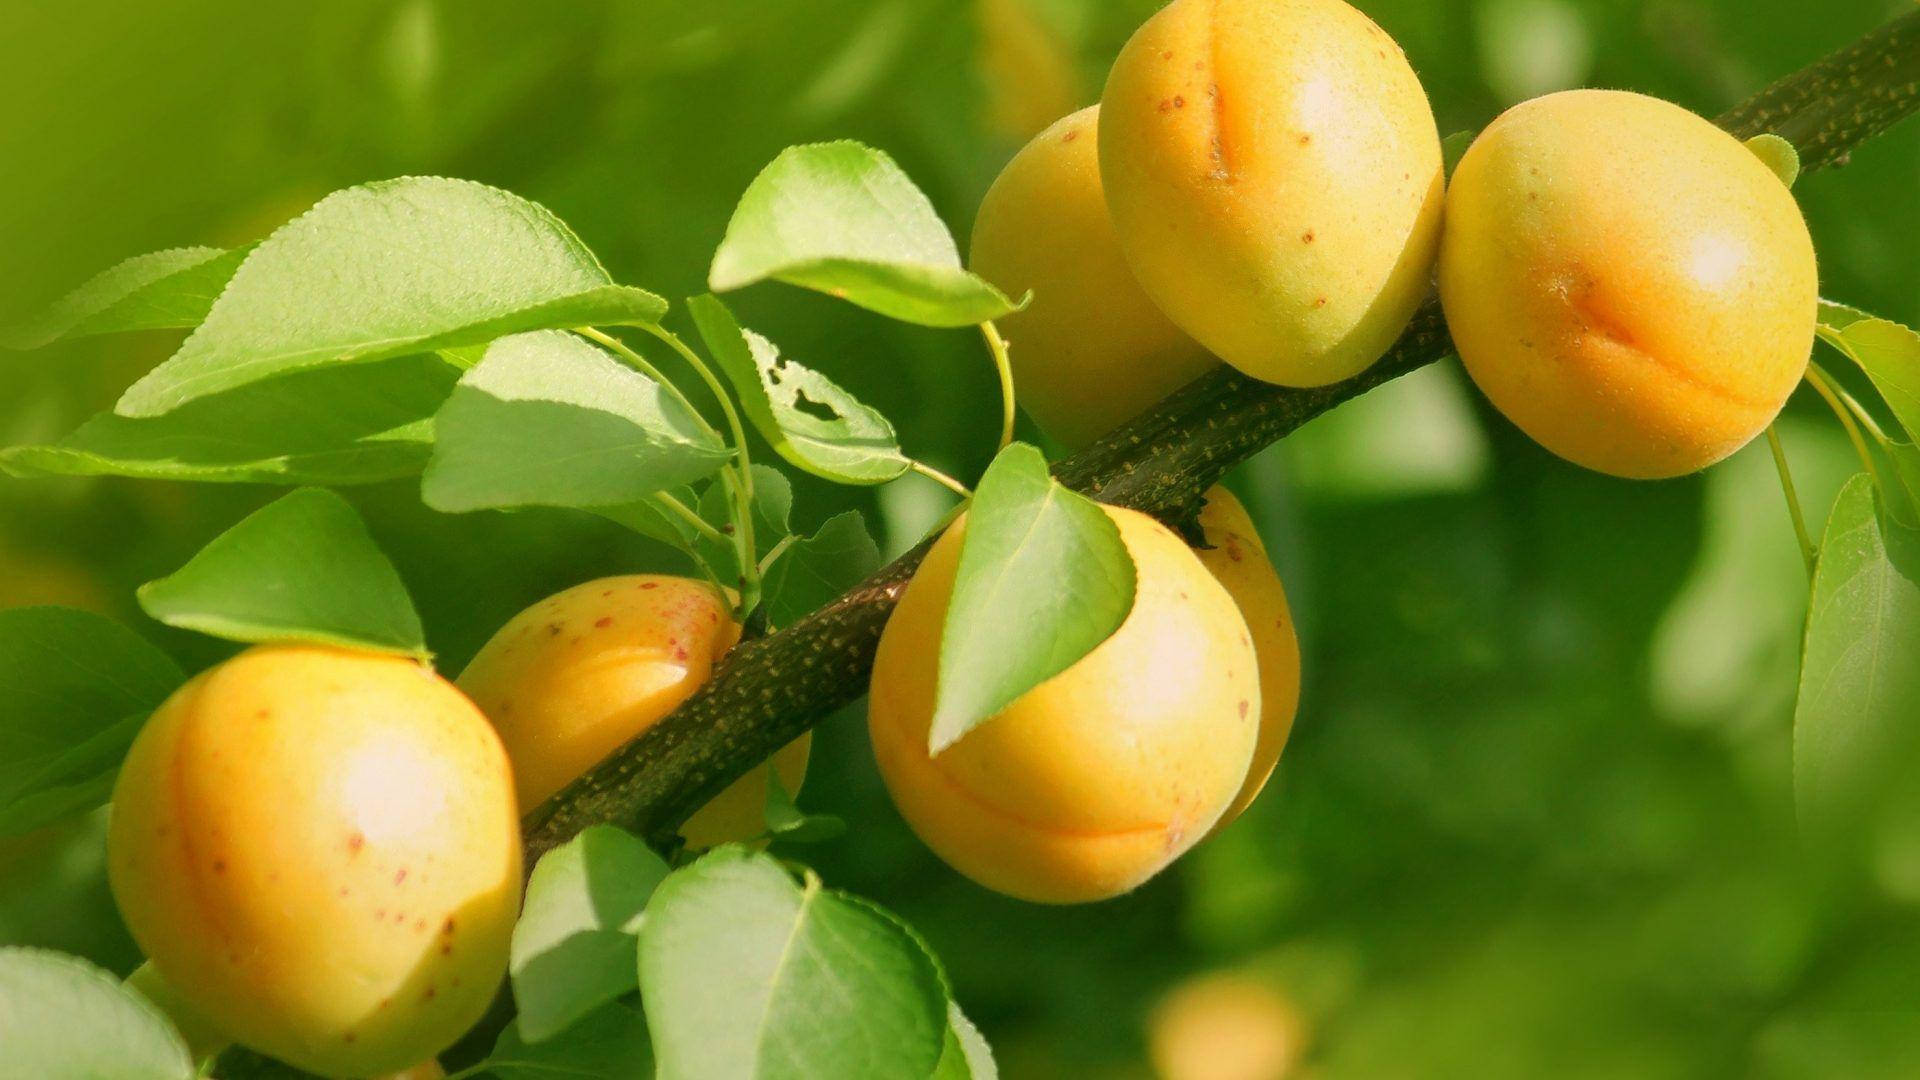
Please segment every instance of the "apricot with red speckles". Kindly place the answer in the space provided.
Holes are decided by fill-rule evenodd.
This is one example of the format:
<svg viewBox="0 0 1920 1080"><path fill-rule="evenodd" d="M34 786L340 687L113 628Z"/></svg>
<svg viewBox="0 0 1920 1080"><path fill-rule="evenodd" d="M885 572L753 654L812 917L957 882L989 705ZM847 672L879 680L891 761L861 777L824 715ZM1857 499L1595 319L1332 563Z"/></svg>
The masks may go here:
<svg viewBox="0 0 1920 1080"><path fill-rule="evenodd" d="M1440 293L1452 338L1471 377L1501 412L1548 450L1587 468L1627 478L1663 478L1696 471L1731 454L1767 427L1804 375L1815 331L1818 286L1814 249L1799 207L1777 176L1736 138L1691 112L1659 99L1620 91L1578 90L1539 97L1504 112L1478 136L1458 165L1447 202L1447 228L1439 264Z"/></svg>
<svg viewBox="0 0 1920 1080"><path fill-rule="evenodd" d="M1142 25L1115 60L1101 102L1100 158L1105 193L1122 250L1142 286L1168 316L1207 349L1251 377L1288 386L1317 386L1347 378L1370 366L1400 334L1427 292L1440 233L1443 181L1440 141L1424 90L1395 41L1343 0L1174 0Z"/></svg>
<svg viewBox="0 0 1920 1080"><path fill-rule="evenodd" d="M954 868L981 884L1016 897L1050 904L1091 901L1119 895L1143 883L1205 836L1232 803L1246 780L1259 732L1260 692L1254 643L1233 598L1178 536L1151 518L1130 510L1106 506L1138 570L1135 605L1119 629L1080 661L1017 699L934 758L927 752L940 643L965 531L964 517L936 542L903 594L881 637L872 676L868 723L880 771L902 815L928 845Z"/></svg>
<svg viewBox="0 0 1920 1080"><path fill-rule="evenodd" d="M470 701L430 670L408 659L313 646L279 645L252 649L189 682L157 711L134 742L116 785L108 849L110 883L128 927L167 986L212 1027L249 1047L323 1076L366 1077L410 1067L449 1046L482 1015L500 982L521 894L520 840L508 762L495 732Z"/></svg>
<svg viewBox="0 0 1920 1080"><path fill-rule="evenodd" d="M591 581L549 597L516 616L485 645L458 681L499 730L513 764L521 807L530 810L673 711L705 682L741 633L726 599L706 582L668 575L632 575ZM681 834L695 848L748 839L763 833L768 767L761 766L735 782L685 823ZM811 737L803 736L774 755L772 763L786 791L796 794L804 777Z"/></svg>

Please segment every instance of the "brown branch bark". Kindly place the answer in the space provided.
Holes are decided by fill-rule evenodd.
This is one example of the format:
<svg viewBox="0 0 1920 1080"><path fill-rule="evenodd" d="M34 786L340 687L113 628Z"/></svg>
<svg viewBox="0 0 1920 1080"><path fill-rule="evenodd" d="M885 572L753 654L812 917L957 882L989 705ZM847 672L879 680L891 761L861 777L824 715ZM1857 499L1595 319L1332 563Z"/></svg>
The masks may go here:
<svg viewBox="0 0 1920 1080"><path fill-rule="evenodd" d="M898 596L924 553L924 543L800 623L737 648L714 680L670 715L526 817L527 864L589 825L608 821L634 828L655 841L669 840L682 821L728 784L835 710L864 694L877 641ZM1174 522L1189 513L1200 495L1234 466L1341 402L1450 354L1451 346L1437 302L1429 301L1388 354L1361 376L1329 387L1300 391L1259 383L1226 368L1204 377L1100 442L1055 467L1062 481L1109 503L1133 507ZM1806 171L1842 161L1849 151L1920 108L1920 11L1879 26L1857 42L1769 86L1716 121L1741 138L1772 131L1795 144Z"/></svg>

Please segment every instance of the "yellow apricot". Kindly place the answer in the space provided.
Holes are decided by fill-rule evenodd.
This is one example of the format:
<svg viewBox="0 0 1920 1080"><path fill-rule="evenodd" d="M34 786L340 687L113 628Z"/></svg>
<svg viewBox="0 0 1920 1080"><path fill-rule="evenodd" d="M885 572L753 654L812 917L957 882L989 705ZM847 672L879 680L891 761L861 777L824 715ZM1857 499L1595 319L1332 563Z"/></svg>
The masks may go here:
<svg viewBox="0 0 1920 1080"><path fill-rule="evenodd" d="M1117 57L1102 97L1100 159L1107 198L1121 247L1144 289L1175 322L1220 358L1254 378L1289 386L1320 386L1356 375L1385 353L1427 292L1441 224L1443 176L1439 138L1424 90L1396 43L1367 17L1340 0L1175 0L1142 25Z"/></svg>
<svg viewBox="0 0 1920 1080"><path fill-rule="evenodd" d="M1208 491L1198 521L1209 548L1196 549L1196 555L1235 601L1251 633L1258 665L1262 704L1257 745L1242 788L1215 828L1224 828L1240 815L1264 787L1280 757L1292 729L1299 700L1301 667L1298 639L1283 586L1243 505L1226 488L1216 486Z"/></svg>
<svg viewBox="0 0 1920 1080"><path fill-rule="evenodd" d="M1164 316L1141 289L1121 253L1102 193L1098 152L1098 105L1062 118L1027 144L1007 165L982 200L972 237L971 268L1012 296L1034 293L1028 308L1001 321L1021 404L1048 433L1073 450L1103 435L1216 366L1219 362Z"/></svg>
<svg viewBox="0 0 1920 1080"><path fill-rule="evenodd" d="M116 784L108 851L110 885L129 929L167 985L211 1025L245 1045L322 1076L366 1077L410 1066L445 1049L482 1015L501 980L520 897L520 840L508 764L498 738L473 704L432 671L406 659L314 646L280 645L254 648L190 681L158 710L136 739Z"/></svg>
<svg viewBox="0 0 1920 1080"><path fill-rule="evenodd" d="M738 640L740 631L726 600L707 583L670 575L632 575L591 581L553 595L515 616L483 647L458 681L498 729L514 767L520 806L531 810L674 710L710 678L717 663ZM762 765L738 780L682 825L682 836L695 848L748 839L763 833L768 771ZM811 737L801 736L771 759L786 792L797 793L805 773Z"/></svg>
<svg viewBox="0 0 1920 1080"><path fill-rule="evenodd" d="M1260 689L1252 640L1232 599L1179 537L1144 514L1105 506L1137 567L1136 601L1121 628L1073 666L1032 689L934 758L927 752L940 644L965 530L964 517L934 544L883 631L872 674L868 724L880 771L899 810L923 841L958 871L987 887L1024 899L1053 904L1112 898L1143 883L1202 838L1228 807L1246 778L1257 736Z"/></svg>
<svg viewBox="0 0 1920 1080"><path fill-rule="evenodd" d="M1458 164L1449 198L1438 280L1449 328L1467 371L1500 411L1548 450L1588 468L1627 478L1661 478L1696 471L1731 454L1770 424L1805 372L1816 320L1817 278L1813 246L1796 202L1774 174L1734 137L1678 106L1639 94L1580 89L1550 95L1510 108L1483 131Z"/></svg>

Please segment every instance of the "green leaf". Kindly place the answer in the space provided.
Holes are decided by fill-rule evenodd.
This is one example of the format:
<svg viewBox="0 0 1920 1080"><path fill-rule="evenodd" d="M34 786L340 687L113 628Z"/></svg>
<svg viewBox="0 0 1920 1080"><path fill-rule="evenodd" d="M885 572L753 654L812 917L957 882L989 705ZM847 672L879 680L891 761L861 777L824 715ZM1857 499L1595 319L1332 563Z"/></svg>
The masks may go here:
<svg viewBox="0 0 1920 1080"><path fill-rule="evenodd" d="M989 1045L979 1031L954 1003L949 1003L949 1025L941 1058L931 1080L998 1080L998 1070Z"/></svg>
<svg viewBox="0 0 1920 1080"><path fill-rule="evenodd" d="M1913 441L1920 440L1920 333L1895 322L1866 315L1854 309L1822 302L1819 336L1861 367Z"/></svg>
<svg viewBox="0 0 1920 1080"><path fill-rule="evenodd" d="M1797 179L1801 168L1798 152L1791 142L1780 136L1770 133L1765 133L1746 140L1745 144L1780 180L1784 186L1791 188Z"/></svg>
<svg viewBox="0 0 1920 1080"><path fill-rule="evenodd" d="M648 498L639 501L612 506L592 507L591 512L628 528L639 534L679 548L692 554L697 534L692 525L677 514ZM683 505L691 508L697 505L697 498L690 487L682 486L659 493L673 497Z"/></svg>
<svg viewBox="0 0 1920 1080"><path fill-rule="evenodd" d="M451 392L459 372L432 354L417 354L351 367L328 367L287 374L195 400L163 416L137 419L104 412L52 445L20 447L0 451L0 467L17 476L60 475L115 475L162 480L337 485L369 483L418 474L428 461L433 439L432 417Z"/></svg>
<svg viewBox="0 0 1920 1080"><path fill-rule="evenodd" d="M984 474L964 523L964 541L943 632L935 710L929 733L929 752L936 755L1033 688L1079 661L1118 629L1133 607L1136 570L1114 523L1096 503L1054 482L1038 449L1017 442L1003 450Z"/></svg>
<svg viewBox="0 0 1920 1080"><path fill-rule="evenodd" d="M957 246L928 199L886 154L856 143L845 141L788 148L758 175L743 195L714 258L708 283L715 292L726 292L771 279L823 292L892 318L928 326L956 327L997 319L1018 309L996 288L962 268Z"/></svg>
<svg viewBox="0 0 1920 1080"><path fill-rule="evenodd" d="M401 178L338 191L263 241L245 260L205 319L173 357L130 388L115 409L126 416L153 416L204 396L271 376L336 361L360 361L475 344L520 331L597 324L653 324L665 313L665 301L642 290L616 285L587 248L553 215L534 203L481 184L441 178Z"/></svg>
<svg viewBox="0 0 1920 1080"><path fill-rule="evenodd" d="M518 1020L503 1032L484 1066L484 1073L500 1080L653 1080L655 1074L645 1017L625 1004L615 1003L603 1007L567 1029L564 1036L531 1043L522 1036Z"/></svg>
<svg viewBox="0 0 1920 1080"><path fill-rule="evenodd" d="M791 625L864 579L881 565L880 551L858 511L849 510L830 518L812 536L794 541L769 567L763 582L763 599L770 622L777 627Z"/></svg>
<svg viewBox="0 0 1920 1080"><path fill-rule="evenodd" d="M427 655L420 621L399 575L370 536L357 512L341 497L324 489L306 488L292 492L246 518L207 545L180 570L139 589L139 601L150 616L166 624L240 642L300 640L406 654L424 659Z"/></svg>
<svg viewBox="0 0 1920 1080"><path fill-rule="evenodd" d="M121 332L194 327L203 321L233 273L251 250L251 246L227 250L208 247L176 248L130 258L99 274L60 299L35 321L0 333L0 347L24 351L75 338Z"/></svg>
<svg viewBox="0 0 1920 1080"><path fill-rule="evenodd" d="M0 1080L191 1080L197 1071L181 1038L158 1010L107 972L77 957L32 948L0 947Z"/></svg>
<svg viewBox="0 0 1920 1080"><path fill-rule="evenodd" d="M423 482L423 497L429 506L448 513L540 505L585 508L623 505L710 474L731 457L728 448L659 383L625 367L604 351L574 334L545 330L495 341L480 364L463 376L436 420L436 445Z"/></svg>
<svg viewBox="0 0 1920 1080"><path fill-rule="evenodd" d="M640 840L613 826L594 826L542 857L528 881L524 910L512 937L510 968L520 1038L529 1043L544 1042L637 987L636 952L640 918L650 896L669 871L667 863Z"/></svg>
<svg viewBox="0 0 1920 1080"><path fill-rule="evenodd" d="M846 832L845 820L831 815L810 815L800 810L778 777L777 770L769 769L764 815L767 836L773 839L796 843L814 843L835 839Z"/></svg>
<svg viewBox="0 0 1920 1080"><path fill-rule="evenodd" d="M1865 473L1851 479L1836 500L1824 535L1809 611L1795 719L1794 746L1795 787L1802 823L1823 831L1849 823L1894 780L1892 773L1909 761L1917 733L1913 727L1920 708L1920 600L1920 534L1891 523L1877 513L1873 488Z"/></svg>
<svg viewBox="0 0 1920 1080"><path fill-rule="evenodd" d="M947 1025L946 994L938 968L906 927L874 906L823 886L814 878L799 886L774 858L724 846L668 877L650 903L640 949L641 985L662 1080L893 1080L930 1075L940 1057Z"/></svg>
<svg viewBox="0 0 1920 1080"><path fill-rule="evenodd" d="M791 484L784 474L768 466L754 464L752 468L756 557L764 558L780 540L788 535L792 498ZM735 526L732 500L723 481L716 479L703 490L697 504L698 515L717 530L730 535ZM742 575L732 541L722 542L702 536L695 547L724 583L733 585Z"/></svg>
<svg viewBox="0 0 1920 1080"><path fill-rule="evenodd" d="M0 610L0 836L24 832L105 803L117 768L143 719L185 681L185 676L170 658L130 630L102 616L68 608L34 607Z"/></svg>
<svg viewBox="0 0 1920 1080"><path fill-rule="evenodd" d="M735 390L748 419L782 458L804 471L838 483L871 485L891 480L909 468L891 424L879 412L867 406L821 374L780 356L776 347L764 337L742 328L718 298L706 294L688 301L689 310L705 343ZM828 410L832 417L822 417L802 405Z"/></svg>

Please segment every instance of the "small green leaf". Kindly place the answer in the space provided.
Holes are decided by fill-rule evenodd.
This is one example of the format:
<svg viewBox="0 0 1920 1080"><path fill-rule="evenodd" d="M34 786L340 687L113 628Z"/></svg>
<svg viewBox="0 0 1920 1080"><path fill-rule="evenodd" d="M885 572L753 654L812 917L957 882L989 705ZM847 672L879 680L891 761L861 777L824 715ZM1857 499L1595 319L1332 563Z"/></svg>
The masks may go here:
<svg viewBox="0 0 1920 1080"><path fill-rule="evenodd" d="M404 354L468 346L512 333L555 327L655 323L667 309L663 300L642 290L616 285L587 248L553 215L534 203L479 183L431 177L383 181L336 192L265 240L247 257L205 319L174 356L129 389L115 410L125 416L154 416L204 396L282 373L339 361L367 361Z"/></svg>
<svg viewBox="0 0 1920 1080"><path fill-rule="evenodd" d="M667 878L650 902L640 949L641 986L662 1080L890 1080L931 1075L942 1050L947 1023L946 994L937 966L904 924L864 901L824 888L811 875L803 888L773 858L732 846L718 849Z"/></svg>
<svg viewBox="0 0 1920 1080"><path fill-rule="evenodd" d="M705 295L688 300L688 306L703 340L735 390L748 419L782 458L813 475L845 484L877 484L895 478L909 468L891 424L879 412L867 406L821 374L780 356L776 347L764 337L741 328L728 309L714 296ZM802 404L828 410L830 419L807 410Z"/></svg>
<svg viewBox="0 0 1920 1080"><path fill-rule="evenodd" d="M111 333L193 327L203 321L236 269L251 250L251 246L228 250L206 247L176 248L130 258L99 274L63 297L33 322L0 333L0 347L25 351L64 340Z"/></svg>
<svg viewBox="0 0 1920 1080"><path fill-rule="evenodd" d="M464 375L436 419L436 445L422 484L426 504L445 513L538 506L586 508L623 505L710 474L731 457L728 448L656 381L621 365L611 355L576 335L560 331L543 331L502 338L489 349L483 362Z"/></svg>
<svg viewBox="0 0 1920 1080"><path fill-rule="evenodd" d="M1470 130L1463 130L1452 133L1443 139L1441 145L1445 178L1451 179L1457 165L1477 136L1477 132Z"/></svg>
<svg viewBox="0 0 1920 1080"><path fill-rule="evenodd" d="M420 621L400 577L369 534L357 512L341 497L325 489L307 488L292 492L246 518L207 545L180 570L139 589L139 601L150 616L166 624L240 642L298 640L399 653L422 658L427 655Z"/></svg>
<svg viewBox="0 0 1920 1080"><path fill-rule="evenodd" d="M691 554L697 534L691 523L650 498L613 506L591 507L591 512L626 527L639 534L679 548ZM697 498L690 487L681 486L659 493L670 496L689 508L697 505Z"/></svg>
<svg viewBox="0 0 1920 1080"><path fill-rule="evenodd" d="M1920 534L1888 522L1877 512L1873 487L1865 473L1851 479L1836 500L1824 536L1810 604L1795 719L1794 746L1795 790L1802 823L1823 832L1852 823L1895 779L1893 774L1909 762L1916 735L1912 725L1920 710L1920 602Z"/></svg>
<svg viewBox="0 0 1920 1080"><path fill-rule="evenodd" d="M1770 133L1765 133L1746 140L1745 144L1780 180L1784 186L1792 188L1800 172L1800 162L1798 152L1791 142L1780 136Z"/></svg>
<svg viewBox="0 0 1920 1080"><path fill-rule="evenodd" d="M105 803L116 771L142 720L186 679L172 659L128 629L105 617L68 608L31 607L0 610L0 836L18 834Z"/></svg>
<svg viewBox="0 0 1920 1080"><path fill-rule="evenodd" d="M1889 512L1906 528L1920 529L1920 448L1909 442L1890 441L1879 445L1891 465L1897 491L1884 493L1889 505Z"/></svg>
<svg viewBox="0 0 1920 1080"><path fill-rule="evenodd" d="M350 367L328 367L287 374L195 400L163 416L137 419L104 412L52 445L20 447L0 451L0 467L17 476L60 475L112 475L183 481L340 485L371 483L418 474L428 461L433 439L432 417L451 392L459 372L432 354L418 354Z"/></svg>
<svg viewBox="0 0 1920 1080"><path fill-rule="evenodd" d="M810 815L800 810L778 777L777 770L767 769L768 780L764 814L767 836L772 839L796 843L818 843L837 838L846 832L846 824L842 819L831 815Z"/></svg>
<svg viewBox="0 0 1920 1080"><path fill-rule="evenodd" d="M1920 440L1920 333L1895 322L1865 315L1857 310L1822 302L1819 336L1860 366L1913 440Z"/></svg>
<svg viewBox="0 0 1920 1080"><path fill-rule="evenodd" d="M0 1080L190 1080L198 1073L180 1036L157 1009L110 974L79 958L44 950L0 946Z"/></svg>
<svg viewBox="0 0 1920 1080"><path fill-rule="evenodd" d="M651 894L670 871L665 861L634 836L611 826L594 826L542 857L529 878L524 909L512 937L510 968L520 1038L529 1043L544 1042L637 987L636 951L640 917Z"/></svg>
<svg viewBox="0 0 1920 1080"><path fill-rule="evenodd" d="M1018 308L992 285L963 269L956 244L926 197L886 153L846 141L790 147L760 173L742 196L713 262L708 283L715 292L727 292L770 279L820 291L898 320L936 327L964 326L1002 317Z"/></svg>
<svg viewBox="0 0 1920 1080"><path fill-rule="evenodd" d="M849 510L830 518L812 536L794 541L768 568L763 584L763 599L770 622L778 628L791 625L864 579L881 565L880 553L859 512Z"/></svg>
<svg viewBox="0 0 1920 1080"><path fill-rule="evenodd" d="M754 465L752 469L756 558L763 558L788 534L792 499L791 483L781 472L768 466ZM724 482L717 478L703 490L697 504L698 516L729 537L735 526L732 500ZM737 582L742 573L731 539L724 542L701 536L696 545L697 551L729 587Z"/></svg>
<svg viewBox="0 0 1920 1080"><path fill-rule="evenodd" d="M963 1014L958 1005L949 1002L949 1026L941 1059L931 1080L998 1080L998 1070L989 1045L971 1021Z"/></svg>
<svg viewBox="0 0 1920 1080"><path fill-rule="evenodd" d="M522 1037L518 1020L503 1032L484 1065L484 1074L499 1080L653 1080L655 1073L645 1018L636 1009L616 1002L599 1009L569 1028L563 1036L532 1043Z"/></svg>
<svg viewBox="0 0 1920 1080"><path fill-rule="evenodd" d="M1054 481L1040 452L1017 442L1000 453L980 481L973 504L963 522L964 540L941 642L935 714L930 727L929 751L936 755L1034 687L1072 666L1117 631L1133 608L1135 567L1114 523L1097 504Z"/></svg>

